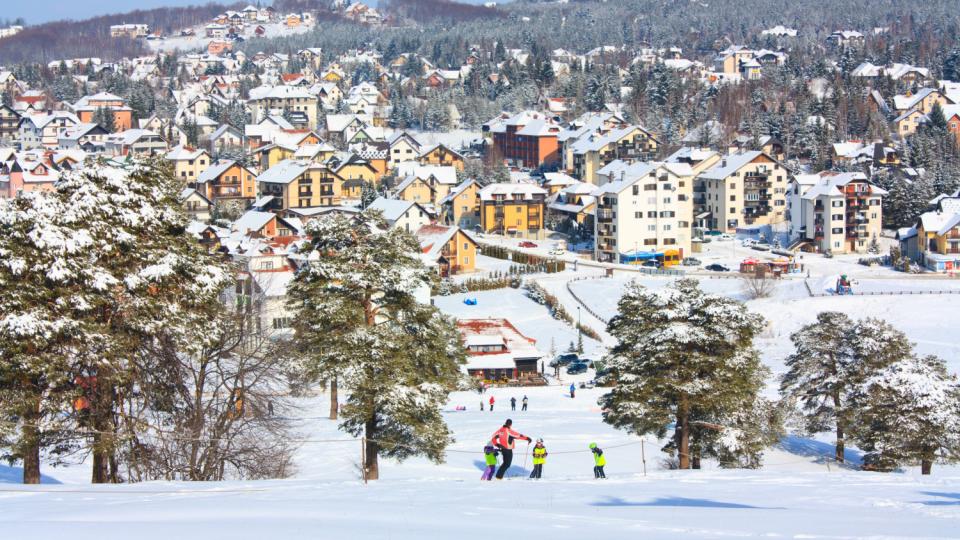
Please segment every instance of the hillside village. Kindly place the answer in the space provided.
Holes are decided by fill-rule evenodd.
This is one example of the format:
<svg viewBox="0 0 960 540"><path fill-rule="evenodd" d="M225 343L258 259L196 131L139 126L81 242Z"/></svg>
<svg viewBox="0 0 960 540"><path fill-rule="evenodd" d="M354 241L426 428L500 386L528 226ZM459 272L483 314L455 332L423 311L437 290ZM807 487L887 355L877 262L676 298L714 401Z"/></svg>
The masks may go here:
<svg viewBox="0 0 960 540"><path fill-rule="evenodd" d="M45 398L0 417L1 454L23 467L23 482L40 484L47 462L92 468L94 483L286 479L301 465L309 478L402 476L400 463L413 457L412 471L433 471L457 436L449 477L475 472L461 443L486 434L474 414L528 398L573 416L551 429L584 448L597 431L615 459L623 436L666 457L650 470L791 467L798 457L844 470L942 472L954 482L960 407L956 352L943 321L956 302L960 264L960 46L917 47L907 36L932 33L901 21L812 28L787 18L726 32L644 40L642 16L610 33L609 41L561 44L530 28L540 24L564 36L628 9L561 2L476 6L469 19L425 23L408 1L378 7L339 0L293 11L260 5L235 6L196 26L159 29L133 19L109 26L109 38L146 44L151 54L135 57L58 58L0 66L0 213L10 241L0 244L0 306L17 316L0 324L0 357L43 361L0 363L0 399L25 379ZM937 441L909 449L874 402L898 388L942 389L937 404L903 411L904 433ZM663 387L643 387L645 361L689 353L724 358L695 373L665 371ZM316 452L337 464L329 471L289 438L307 445L362 440L361 462L348 465L327 445ZM715 389L696 406L666 403L687 376ZM850 357L842 375L804 363L832 346ZM673 317L678 311L702 316L696 333ZM205 376L219 383L207 394L187 390ZM340 427L303 423L320 410ZM0 44L25 30L19 25L0 29ZM242 459L213 443L236 440ZM629 399L644 400L657 413L641 414ZM523 28L516 40L490 27ZM652 330L662 319L675 342ZM142 359L118 361L132 347ZM27 301L49 306L34 314Z"/></svg>

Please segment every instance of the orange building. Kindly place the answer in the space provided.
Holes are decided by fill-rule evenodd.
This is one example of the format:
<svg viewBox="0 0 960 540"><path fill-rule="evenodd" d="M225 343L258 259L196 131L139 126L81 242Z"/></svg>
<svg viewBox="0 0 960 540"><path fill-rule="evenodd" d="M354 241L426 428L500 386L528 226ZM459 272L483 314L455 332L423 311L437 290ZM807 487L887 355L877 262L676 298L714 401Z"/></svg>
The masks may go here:
<svg viewBox="0 0 960 540"><path fill-rule="evenodd" d="M561 158L558 137L562 129L559 123L542 113L530 111L523 111L512 116L505 114L492 120L483 126L483 131L491 135L494 149L504 160L507 165L532 169L547 164L558 163Z"/></svg>
<svg viewBox="0 0 960 540"><path fill-rule="evenodd" d="M113 112L114 120L114 132L122 132L132 128L132 109L126 105L125 101L120 97L106 92L102 92L91 96L85 96L76 102L73 106L74 113L77 115L81 123L92 123L98 109L108 109Z"/></svg>

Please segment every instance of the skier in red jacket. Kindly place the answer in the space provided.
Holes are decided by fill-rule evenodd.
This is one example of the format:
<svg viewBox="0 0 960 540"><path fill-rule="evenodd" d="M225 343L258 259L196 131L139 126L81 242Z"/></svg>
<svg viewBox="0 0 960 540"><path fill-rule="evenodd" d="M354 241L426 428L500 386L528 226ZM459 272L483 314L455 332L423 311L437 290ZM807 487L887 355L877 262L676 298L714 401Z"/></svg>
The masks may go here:
<svg viewBox="0 0 960 540"><path fill-rule="evenodd" d="M496 474L496 479L502 479L512 462L512 458L514 446L514 441L518 439L522 440L526 440L528 444L533 440L531 438L512 429L512 419L507 419L502 427L495 432L491 439L491 443L500 450L503 460Z"/></svg>

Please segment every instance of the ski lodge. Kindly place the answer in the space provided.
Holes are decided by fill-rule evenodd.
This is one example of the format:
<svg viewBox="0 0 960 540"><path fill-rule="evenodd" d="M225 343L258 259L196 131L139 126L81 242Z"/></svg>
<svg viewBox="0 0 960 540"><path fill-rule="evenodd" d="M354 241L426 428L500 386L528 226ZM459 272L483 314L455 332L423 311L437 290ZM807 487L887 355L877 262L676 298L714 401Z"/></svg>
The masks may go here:
<svg viewBox="0 0 960 540"><path fill-rule="evenodd" d="M521 382L529 384L535 384L542 379L539 368L540 359L544 356L536 349L536 340L525 336L506 319L487 318L489 319L461 319L457 323L467 349L468 359L464 367L470 376L481 380L495 382Z"/></svg>

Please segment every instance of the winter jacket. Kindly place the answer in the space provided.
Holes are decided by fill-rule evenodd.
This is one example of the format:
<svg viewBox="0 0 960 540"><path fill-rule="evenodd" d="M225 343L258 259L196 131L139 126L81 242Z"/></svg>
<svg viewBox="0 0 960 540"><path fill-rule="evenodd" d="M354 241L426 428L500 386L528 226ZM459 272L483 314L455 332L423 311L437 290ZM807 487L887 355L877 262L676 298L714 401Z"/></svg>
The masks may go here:
<svg viewBox="0 0 960 540"><path fill-rule="evenodd" d="M508 449L514 449L514 441L517 439L522 439L530 442L530 438L506 426L504 426L495 432L491 440L493 445Z"/></svg>
<svg viewBox="0 0 960 540"><path fill-rule="evenodd" d="M593 448L592 451L594 455L595 465L601 467L606 465L606 460L602 450L599 448Z"/></svg>
<svg viewBox="0 0 960 540"><path fill-rule="evenodd" d="M497 463L497 457L496 452L492 452L488 453L485 453L485 462L487 466L495 466Z"/></svg>
<svg viewBox="0 0 960 540"><path fill-rule="evenodd" d="M548 455L544 446L536 446L533 450L533 465L541 465L545 463L545 457Z"/></svg>

